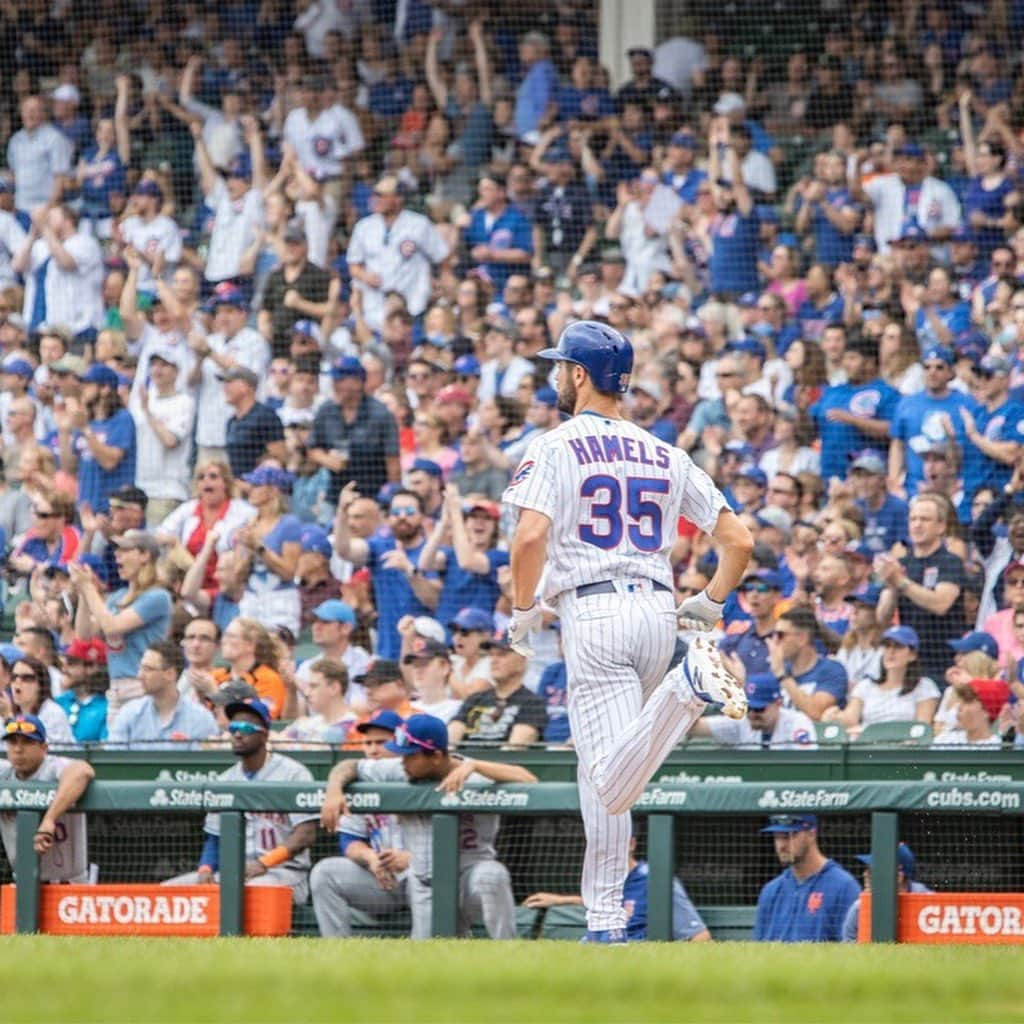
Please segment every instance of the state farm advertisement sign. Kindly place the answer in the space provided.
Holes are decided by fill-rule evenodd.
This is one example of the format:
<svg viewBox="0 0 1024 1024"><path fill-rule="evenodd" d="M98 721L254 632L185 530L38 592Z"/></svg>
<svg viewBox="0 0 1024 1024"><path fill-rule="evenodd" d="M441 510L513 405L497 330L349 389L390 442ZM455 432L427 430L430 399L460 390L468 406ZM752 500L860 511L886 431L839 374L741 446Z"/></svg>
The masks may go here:
<svg viewBox="0 0 1024 1024"><path fill-rule="evenodd" d="M1024 944L1024 893L910 893L898 895L897 942L919 944ZM858 937L860 941L870 941L870 893L862 896Z"/></svg>
<svg viewBox="0 0 1024 1024"><path fill-rule="evenodd" d="M215 936L219 933L220 893L218 885L167 887L155 885L42 885L40 892L40 932L49 934L88 935ZM249 886L244 891L243 926L246 935L288 935L291 928L292 890L285 886ZM14 931L16 887L4 886L0 895L0 934Z"/></svg>

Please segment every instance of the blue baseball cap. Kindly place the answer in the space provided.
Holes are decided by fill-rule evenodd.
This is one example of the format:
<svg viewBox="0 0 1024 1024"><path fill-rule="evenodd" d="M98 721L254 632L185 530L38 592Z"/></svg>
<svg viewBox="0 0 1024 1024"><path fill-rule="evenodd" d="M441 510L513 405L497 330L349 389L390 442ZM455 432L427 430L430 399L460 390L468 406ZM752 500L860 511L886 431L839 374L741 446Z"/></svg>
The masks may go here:
<svg viewBox="0 0 1024 1024"><path fill-rule="evenodd" d="M227 171L228 176L248 180L252 178L252 165L251 160L248 154L241 153L234 157L228 166Z"/></svg>
<svg viewBox="0 0 1024 1024"><path fill-rule="evenodd" d="M882 588L873 584L868 584L862 591L848 595L844 599L846 603L855 604L861 604L877 606L879 600L882 592Z"/></svg>
<svg viewBox="0 0 1024 1024"><path fill-rule="evenodd" d="M916 876L916 859L908 846L901 841L897 847L897 864L902 870L905 878L908 882ZM871 868L872 860L871 853L856 855L856 859Z"/></svg>
<svg viewBox="0 0 1024 1024"><path fill-rule="evenodd" d="M558 403L558 397L557 393L553 388L547 387L541 387L535 392L533 397L536 402L549 408L555 408Z"/></svg>
<svg viewBox="0 0 1024 1024"><path fill-rule="evenodd" d="M330 375L333 380L338 380L355 377L365 380L367 375L365 369L359 359L353 356L345 356L332 366L330 370Z"/></svg>
<svg viewBox="0 0 1024 1024"><path fill-rule="evenodd" d="M432 460L424 458L418 458L413 461L408 472L424 472L433 477L440 479L443 475L443 471L439 464Z"/></svg>
<svg viewBox="0 0 1024 1024"><path fill-rule="evenodd" d="M494 629L493 615L483 609L474 607L465 607L460 610L449 623L449 627L467 630L477 630L492 634Z"/></svg>
<svg viewBox="0 0 1024 1024"><path fill-rule="evenodd" d="M965 242L974 243L975 239L972 231L967 226L961 225L955 228L950 236L950 242Z"/></svg>
<svg viewBox="0 0 1024 1024"><path fill-rule="evenodd" d="M288 333L301 335L314 341L319 344L322 336L320 326L315 321L308 319L301 319L292 324Z"/></svg>
<svg viewBox="0 0 1024 1024"><path fill-rule="evenodd" d="M748 678L744 688L749 709L759 711L781 699L781 690L778 679L774 674L768 673L754 674Z"/></svg>
<svg viewBox="0 0 1024 1024"><path fill-rule="evenodd" d="M951 367L954 363L954 356L950 349L942 345L932 345L924 351L922 358L922 362L926 362L930 360L937 360L942 361Z"/></svg>
<svg viewBox="0 0 1024 1024"><path fill-rule="evenodd" d="M855 235L853 242L853 248L863 247L873 253L877 252L877 244L874 238L867 234L862 234Z"/></svg>
<svg viewBox="0 0 1024 1024"><path fill-rule="evenodd" d="M766 350L764 345L761 341L754 337L746 337L744 338L735 340L728 343L725 350L728 352L741 352L751 354L763 360L766 355Z"/></svg>
<svg viewBox="0 0 1024 1024"><path fill-rule="evenodd" d="M670 137L670 145L696 150L699 146L698 140L694 134L686 131L677 131Z"/></svg>
<svg viewBox="0 0 1024 1024"><path fill-rule="evenodd" d="M751 581L759 581L780 592L784 589L784 578L779 572L770 569L762 568L747 575L743 580L739 589L742 589L743 585Z"/></svg>
<svg viewBox="0 0 1024 1024"><path fill-rule="evenodd" d="M243 481L253 486L270 486L286 492L290 490L294 482L294 475L287 471L274 466L261 466L242 476Z"/></svg>
<svg viewBox="0 0 1024 1024"><path fill-rule="evenodd" d="M233 701L225 706L225 714L229 722L235 714L244 711L248 711L256 714L262 721L266 729L270 728L272 716L268 706L263 700L255 697L251 697L241 700Z"/></svg>
<svg viewBox="0 0 1024 1024"><path fill-rule="evenodd" d="M479 377L481 374L481 364L473 355L464 355L455 360L452 367L454 372L459 375L466 376L475 376Z"/></svg>
<svg viewBox="0 0 1024 1024"><path fill-rule="evenodd" d="M755 449L748 443L737 439L727 442L723 450L723 454L733 456L745 460L751 459L755 454Z"/></svg>
<svg viewBox="0 0 1024 1024"><path fill-rule="evenodd" d="M888 629L883 633L882 640L884 641L888 640L903 646L918 650L920 646L920 641L917 633L912 627L906 626L899 626Z"/></svg>
<svg viewBox="0 0 1024 1024"><path fill-rule="evenodd" d="M24 713L20 713L5 720L4 725L5 730L4 735L5 741L19 735L34 742L47 743L47 734L45 725L40 718L35 715Z"/></svg>
<svg viewBox="0 0 1024 1024"><path fill-rule="evenodd" d="M860 470L877 475L884 475L887 468L887 461L877 449L863 449L849 454L850 464L850 470Z"/></svg>
<svg viewBox="0 0 1024 1024"><path fill-rule="evenodd" d="M386 745L387 751L402 756L409 756L421 753L447 752L448 747L447 725L440 719L430 714L416 714L411 716L396 728L394 741Z"/></svg>
<svg viewBox="0 0 1024 1024"><path fill-rule="evenodd" d="M763 487L767 487L767 476L765 472L757 466L751 463L740 467L736 477L749 480L759 486Z"/></svg>
<svg viewBox="0 0 1024 1024"><path fill-rule="evenodd" d="M902 244L908 242L918 243L927 241L928 237L923 228L916 224L909 224L904 226L896 243Z"/></svg>
<svg viewBox="0 0 1024 1024"><path fill-rule="evenodd" d="M402 717L390 709L379 709L368 720L358 723L355 727L356 731L364 734L371 729L381 729L394 733L403 723Z"/></svg>
<svg viewBox="0 0 1024 1024"><path fill-rule="evenodd" d="M924 158L925 152L921 145L913 141L907 141L899 145L895 150L894 155L915 158Z"/></svg>
<svg viewBox="0 0 1024 1024"><path fill-rule="evenodd" d="M0 643L0 656L10 667L15 661L24 659L24 652L12 643Z"/></svg>
<svg viewBox="0 0 1024 1024"><path fill-rule="evenodd" d="M319 554L330 559L332 552L328 532L320 526L310 525L303 529L300 535L300 545L302 552Z"/></svg>
<svg viewBox="0 0 1024 1024"><path fill-rule="evenodd" d="M244 310L249 307L244 294L236 285L229 283L218 285L207 304L210 310L215 311L222 306L229 306Z"/></svg>
<svg viewBox="0 0 1024 1024"><path fill-rule="evenodd" d="M0 366L2 372L30 379L34 377L35 370L31 363L24 359L14 357L6 359Z"/></svg>
<svg viewBox="0 0 1024 1024"><path fill-rule="evenodd" d="M961 638L948 641L948 646L958 653L967 653L979 651L994 659L998 657L999 650L997 640L987 632L981 631L971 631Z"/></svg>
<svg viewBox="0 0 1024 1024"><path fill-rule="evenodd" d="M163 200L163 192L158 183L151 179L144 179L137 184L134 190L135 195L152 197L158 200Z"/></svg>
<svg viewBox="0 0 1024 1024"><path fill-rule="evenodd" d="M817 815L812 814L780 814L770 816L768 825L760 830L761 833L771 833L790 834L817 829L818 825Z"/></svg>
<svg viewBox="0 0 1024 1024"><path fill-rule="evenodd" d="M756 308L759 298L759 293L755 291L747 291L739 296L736 302L737 306L741 308Z"/></svg>
<svg viewBox="0 0 1024 1024"><path fill-rule="evenodd" d="M102 363L93 363L81 378L84 383L95 383L103 386L107 386L117 389L119 382L118 375L114 370Z"/></svg>
<svg viewBox="0 0 1024 1024"><path fill-rule="evenodd" d="M349 604L339 599L328 599L317 606L313 612L314 617L323 622L347 623L353 625L357 624L355 612Z"/></svg>

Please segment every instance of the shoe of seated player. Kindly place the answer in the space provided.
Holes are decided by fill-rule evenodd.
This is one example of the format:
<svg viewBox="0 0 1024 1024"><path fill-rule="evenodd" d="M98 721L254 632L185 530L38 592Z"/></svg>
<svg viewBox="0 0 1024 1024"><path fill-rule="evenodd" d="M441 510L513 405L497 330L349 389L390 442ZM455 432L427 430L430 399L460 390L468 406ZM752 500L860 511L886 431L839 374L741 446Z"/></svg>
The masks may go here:
<svg viewBox="0 0 1024 1024"><path fill-rule="evenodd" d="M678 682L684 682L692 694L706 703L720 705L724 714L732 719L742 719L747 713L747 698L743 687L724 666L713 641L706 636L698 635L690 640L686 656L680 664L669 674L677 677Z"/></svg>
<svg viewBox="0 0 1024 1024"><path fill-rule="evenodd" d="M628 942L627 934L626 930L622 928L617 929L601 930L588 930L580 940L581 943L590 944L624 944Z"/></svg>

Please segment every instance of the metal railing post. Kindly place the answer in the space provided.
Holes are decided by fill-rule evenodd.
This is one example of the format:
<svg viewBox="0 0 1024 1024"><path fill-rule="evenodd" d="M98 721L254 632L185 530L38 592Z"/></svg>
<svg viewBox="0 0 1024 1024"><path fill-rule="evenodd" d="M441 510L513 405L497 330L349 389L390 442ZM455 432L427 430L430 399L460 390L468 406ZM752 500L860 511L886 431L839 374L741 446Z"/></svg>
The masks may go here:
<svg viewBox="0 0 1024 1024"><path fill-rule="evenodd" d="M18 810L16 816L16 884L15 929L17 933L34 933L39 931L40 878L40 863L34 848L34 836L41 820L41 813L34 810Z"/></svg>
<svg viewBox="0 0 1024 1024"><path fill-rule="evenodd" d="M897 904L898 900L897 851L899 840L899 814L892 811L875 811L871 817L871 942L895 942L897 934Z"/></svg>
<svg viewBox="0 0 1024 1024"><path fill-rule="evenodd" d="M225 936L238 936L243 934L244 873L245 859L245 815L239 812L222 812L220 816L219 870L220 874L220 935Z"/></svg>
<svg viewBox="0 0 1024 1024"><path fill-rule="evenodd" d="M648 860L649 864L647 938L651 940L671 941L673 936L672 905L672 884L675 866L675 816L668 814L650 814L648 818Z"/></svg>
<svg viewBox="0 0 1024 1024"><path fill-rule="evenodd" d="M432 830L431 929L433 937L455 937L458 932L459 895L459 815L450 813L435 813L432 818Z"/></svg>

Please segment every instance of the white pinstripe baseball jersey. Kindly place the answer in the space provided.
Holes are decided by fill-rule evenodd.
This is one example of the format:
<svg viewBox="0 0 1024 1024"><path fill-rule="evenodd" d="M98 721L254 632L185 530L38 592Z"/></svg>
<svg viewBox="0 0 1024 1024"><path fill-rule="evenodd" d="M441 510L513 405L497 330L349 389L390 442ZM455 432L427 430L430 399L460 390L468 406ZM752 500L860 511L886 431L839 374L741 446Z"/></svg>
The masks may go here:
<svg viewBox="0 0 1024 1024"><path fill-rule="evenodd" d="M729 506L706 472L694 465L687 453L664 443L634 423L584 412L532 441L502 498L508 505L538 511L552 520L543 597L548 601L567 589L611 579L645 577L671 587L673 583L669 557L680 513L704 531L713 532L720 510Z"/></svg>

